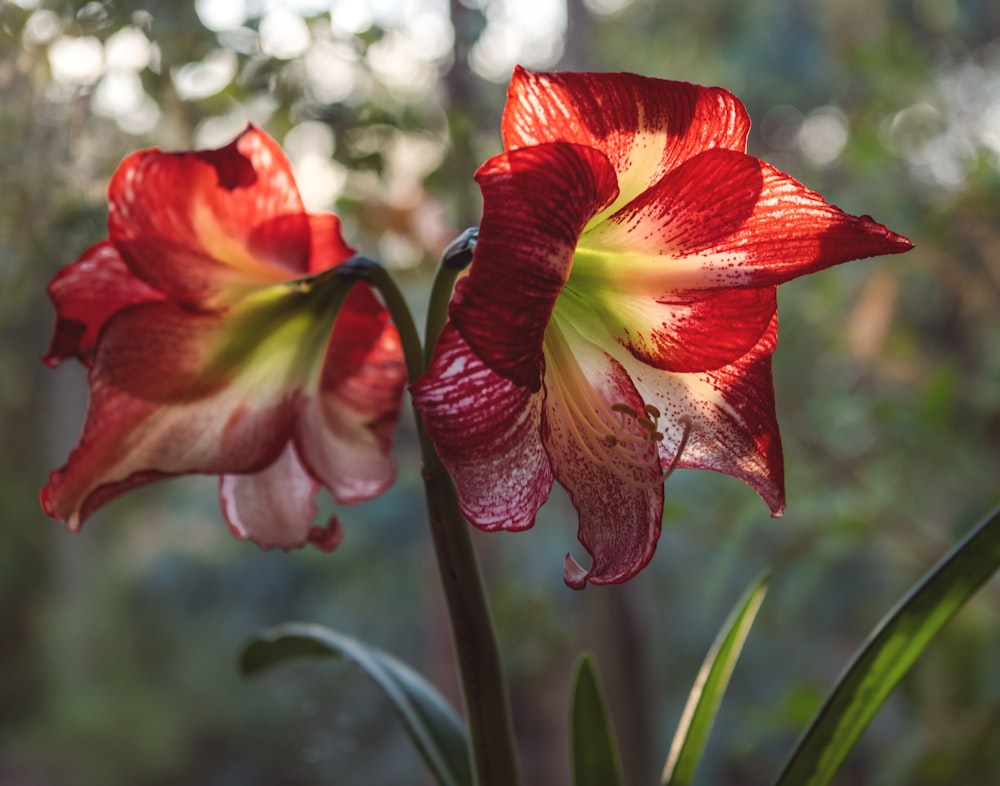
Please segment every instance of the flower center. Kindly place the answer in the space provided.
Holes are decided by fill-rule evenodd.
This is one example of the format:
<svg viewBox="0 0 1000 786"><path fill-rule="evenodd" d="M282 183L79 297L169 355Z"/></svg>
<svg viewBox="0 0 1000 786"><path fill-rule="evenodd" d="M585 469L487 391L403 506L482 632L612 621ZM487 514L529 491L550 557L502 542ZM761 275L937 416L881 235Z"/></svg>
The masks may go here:
<svg viewBox="0 0 1000 786"><path fill-rule="evenodd" d="M645 404L641 410L622 402L608 404L585 376L560 327L551 322L546 334L545 347L549 360L547 367L547 383L557 388L558 397L566 407L566 425L574 441L586 458L611 472L623 482L637 489L650 489L662 484L674 471L687 444L693 425L690 417L684 416L678 421L684 431L670 464L665 471L660 471L659 444L665 439L660 424L661 412L652 404Z"/></svg>

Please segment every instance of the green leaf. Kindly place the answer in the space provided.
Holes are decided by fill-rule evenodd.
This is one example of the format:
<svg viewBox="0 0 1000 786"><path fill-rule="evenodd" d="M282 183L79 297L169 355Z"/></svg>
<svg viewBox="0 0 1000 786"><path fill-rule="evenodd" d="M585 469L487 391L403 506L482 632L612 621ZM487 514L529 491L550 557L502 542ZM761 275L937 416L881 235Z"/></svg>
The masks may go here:
<svg viewBox="0 0 1000 786"><path fill-rule="evenodd" d="M985 519L910 591L874 630L841 677L815 719L797 745L777 781L776 786L826 786L881 705L939 631L1000 566L1000 511L999 507Z"/></svg>
<svg viewBox="0 0 1000 786"><path fill-rule="evenodd" d="M692 781L734 667L765 595L768 576L764 574L756 580L733 609L706 656L690 693L676 731L662 777L663 786L688 786Z"/></svg>
<svg viewBox="0 0 1000 786"><path fill-rule="evenodd" d="M359 668L376 683L390 701L403 726L441 786L473 786L469 749L464 727L452 709L431 684L410 667L387 653L353 638L319 625L299 623L290 623L271 628L249 643L242 652L240 663L241 674L251 675L287 660L305 657L327 657L344 658Z"/></svg>
<svg viewBox="0 0 1000 786"><path fill-rule="evenodd" d="M572 753L573 781L574 786L622 786L622 777L619 753L613 729L607 714L606 706L593 663L589 655L583 655L578 662L574 682L570 716Z"/></svg>

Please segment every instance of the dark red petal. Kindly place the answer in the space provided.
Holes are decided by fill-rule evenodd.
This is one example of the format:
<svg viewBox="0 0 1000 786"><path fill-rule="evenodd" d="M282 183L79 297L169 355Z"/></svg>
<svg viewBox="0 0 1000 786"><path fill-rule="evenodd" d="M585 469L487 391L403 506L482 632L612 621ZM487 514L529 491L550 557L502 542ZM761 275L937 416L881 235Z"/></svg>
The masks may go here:
<svg viewBox="0 0 1000 786"><path fill-rule="evenodd" d="M396 474L391 455L392 441L407 377L400 339L385 310L366 287L358 286L352 292L336 321L317 390L312 391L304 404L296 433L296 443L303 461L310 470L341 502L355 502L377 496L390 486Z"/></svg>
<svg viewBox="0 0 1000 786"><path fill-rule="evenodd" d="M136 153L124 159L109 184L109 236L135 275L163 290L188 299L225 297L225 291L234 276L242 275L254 282L284 280L310 271L310 244L307 219L288 162L279 146L260 130L250 126L233 142L220 150L192 152L166 153L153 149ZM167 243L185 259L160 270L165 254L149 249ZM269 231L264 224L277 222Z"/></svg>
<svg viewBox="0 0 1000 786"><path fill-rule="evenodd" d="M585 147L555 143L510 152L488 160L476 174L484 196L484 212L470 274L460 282L450 309L451 320L476 355L494 371L518 385L537 391L540 386L543 335L556 299L569 274L578 237L586 223L618 194L614 173L603 154Z"/></svg>
<svg viewBox="0 0 1000 786"><path fill-rule="evenodd" d="M622 278L629 277L633 286L661 295L673 290L725 287L767 287L852 259L908 251L913 244L866 216L849 215L787 175L754 158L732 151L711 150L689 161L590 232L581 242L608 252L624 253Z"/></svg>
<svg viewBox="0 0 1000 786"><path fill-rule="evenodd" d="M593 425L581 420L581 411L594 412L592 402L599 401L602 409L611 414L613 405L624 404L642 413L644 404L623 366L591 343L580 340L571 331L566 334L572 353L562 353L559 358L547 356L544 417L542 428L543 439L555 477L568 491L579 516L579 540L592 556L592 566L585 571L570 559L564 577L569 586L581 590L587 582L598 584L620 583L635 575L652 557L660 532L664 496L661 467L655 443L648 443L648 453L637 455L618 451L596 439L581 438ZM567 384L559 381L574 376L580 385ZM604 447L603 462L594 461L595 454ZM557 364L577 364L577 369L556 368ZM591 390L584 392L578 388L588 384ZM609 436L614 423L609 421Z"/></svg>
<svg viewBox="0 0 1000 786"><path fill-rule="evenodd" d="M669 170L704 150L716 147L744 151L751 122L741 102L726 90L623 73L531 73L519 67L514 70L502 121L503 142L508 150L547 142L562 141L588 146L603 151L620 176L622 191L634 197Z"/></svg>
<svg viewBox="0 0 1000 786"><path fill-rule="evenodd" d="M232 531L241 539L249 539L264 549L274 548L291 549L322 539L320 532L329 535L328 530L318 529L312 526L317 511L314 498L319 486L302 465L290 441L275 461L265 468L255 473L238 475L227 474L220 478L220 498L223 512Z"/></svg>
<svg viewBox="0 0 1000 786"><path fill-rule="evenodd" d="M412 386L413 401L442 460L454 480L463 512L472 523L485 530L520 530L532 526L536 514L551 490L552 474L540 434L543 394L515 384L491 371L475 354L453 327L447 324L439 339L430 370Z"/></svg>
<svg viewBox="0 0 1000 786"><path fill-rule="evenodd" d="M660 451L665 463L672 460L684 433L683 418L690 418L692 425L690 437L678 463L678 467L714 470L740 479L756 491L768 505L773 515L780 515L785 506L784 477L781 442L775 412L774 391L771 373L771 357L777 341L777 315L753 348L732 364L709 372L694 374L676 374L654 370L625 355L623 361L644 400L657 407L661 414L659 425L664 437Z"/></svg>
<svg viewBox="0 0 1000 786"><path fill-rule="evenodd" d="M103 241L86 250L78 260L59 271L49 284L48 291L57 311L57 319L50 345L43 360L51 367L70 357L76 357L88 367L92 363L99 332L109 317L119 310L133 304L163 299L161 293L134 277L110 243Z"/></svg>

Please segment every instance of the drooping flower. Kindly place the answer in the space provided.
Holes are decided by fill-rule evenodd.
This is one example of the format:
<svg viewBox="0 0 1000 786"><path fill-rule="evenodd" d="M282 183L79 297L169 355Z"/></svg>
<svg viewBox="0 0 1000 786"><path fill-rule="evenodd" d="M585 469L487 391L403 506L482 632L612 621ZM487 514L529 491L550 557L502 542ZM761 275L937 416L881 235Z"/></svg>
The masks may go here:
<svg viewBox="0 0 1000 786"><path fill-rule="evenodd" d="M395 478L389 450L406 376L398 335L383 306L366 286L355 286L343 301L343 285L325 273L351 257L335 215L306 212L281 147L252 125L227 146L216 150L173 153L150 149L128 156L108 184L108 236L55 276L48 289L57 309L57 325L45 360L50 366L74 356L89 369L90 401L81 440L64 467L52 473L40 496L45 512L75 530L97 508L125 491L169 476L191 473L219 474L222 509L233 532L262 546L288 548L311 542L325 549L335 548L341 537L336 519L315 527L315 494L322 485L343 503L381 494Z"/></svg>
<svg viewBox="0 0 1000 786"><path fill-rule="evenodd" d="M556 479L567 489L579 514L579 540L593 558L587 569L567 555L564 579L572 587L625 581L649 562L659 537L665 477L676 467L710 469L738 477L758 493L777 517L785 506L782 453L774 406L770 359L776 344L776 288L784 281L853 259L908 250L912 243L869 218L848 215L796 181L745 152L750 122L741 102L725 90L624 74L536 73L515 70L501 124L505 152L487 161L477 174L485 206L470 274L459 282L429 372L413 386L416 405L444 463L455 479L463 512L485 530L529 528Z"/></svg>

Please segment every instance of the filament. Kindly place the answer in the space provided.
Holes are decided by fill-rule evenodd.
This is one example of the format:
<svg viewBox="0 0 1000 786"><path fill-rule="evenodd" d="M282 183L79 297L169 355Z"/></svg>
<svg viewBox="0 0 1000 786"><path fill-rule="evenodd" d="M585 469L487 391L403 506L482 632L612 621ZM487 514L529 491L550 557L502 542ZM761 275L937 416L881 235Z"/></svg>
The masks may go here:
<svg viewBox="0 0 1000 786"><path fill-rule="evenodd" d="M677 467L695 424L687 414L677 421L684 429L672 459L666 470L647 480L639 480L627 470L660 467L660 445L665 438L660 426L661 413L654 405L646 404L640 409L622 402L607 405L584 374L558 326L551 325L546 334L547 364L547 383L558 389L560 400L564 402L567 412L564 421L572 438L587 459L609 471L622 482L641 490L654 488L667 480Z"/></svg>

